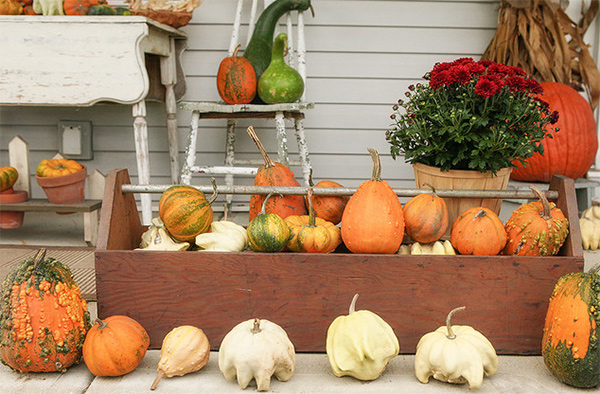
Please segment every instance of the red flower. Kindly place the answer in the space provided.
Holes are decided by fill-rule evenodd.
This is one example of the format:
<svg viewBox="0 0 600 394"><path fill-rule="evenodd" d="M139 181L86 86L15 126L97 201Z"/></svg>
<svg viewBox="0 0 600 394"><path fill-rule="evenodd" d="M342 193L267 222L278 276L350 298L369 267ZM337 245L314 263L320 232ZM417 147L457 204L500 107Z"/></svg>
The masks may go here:
<svg viewBox="0 0 600 394"><path fill-rule="evenodd" d="M525 91L527 88L527 84L526 84L524 79L518 76L511 76L507 78L506 79L506 83L511 91Z"/></svg>
<svg viewBox="0 0 600 394"><path fill-rule="evenodd" d="M550 122L551 124L555 124L558 120L559 119L559 115L558 111L553 111L550 116Z"/></svg>
<svg viewBox="0 0 600 394"><path fill-rule="evenodd" d="M526 78L525 80L524 78L525 88L535 94L541 94L543 93L543 89L541 85L535 80L531 78Z"/></svg>
<svg viewBox="0 0 600 394"><path fill-rule="evenodd" d="M494 95L498 93L501 89L504 84L504 80L500 79L498 75L482 75L478 80L475 87L475 93L479 96L485 99Z"/></svg>

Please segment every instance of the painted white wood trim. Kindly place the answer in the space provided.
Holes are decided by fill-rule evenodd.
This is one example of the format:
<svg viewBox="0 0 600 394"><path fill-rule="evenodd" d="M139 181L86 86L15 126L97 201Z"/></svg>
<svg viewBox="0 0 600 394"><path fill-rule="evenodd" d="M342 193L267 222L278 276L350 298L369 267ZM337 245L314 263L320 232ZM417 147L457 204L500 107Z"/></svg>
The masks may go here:
<svg viewBox="0 0 600 394"><path fill-rule="evenodd" d="M17 180L13 186L13 189L27 192L30 199L31 197L31 187L29 173L30 175L29 158L29 144L19 136L15 136L8 145L9 155L9 165L15 168L19 175Z"/></svg>

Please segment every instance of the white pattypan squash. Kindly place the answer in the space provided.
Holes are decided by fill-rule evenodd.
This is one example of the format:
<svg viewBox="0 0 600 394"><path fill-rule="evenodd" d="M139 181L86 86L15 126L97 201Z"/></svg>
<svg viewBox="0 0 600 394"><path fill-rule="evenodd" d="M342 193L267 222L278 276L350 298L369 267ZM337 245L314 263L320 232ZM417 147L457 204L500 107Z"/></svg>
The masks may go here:
<svg viewBox="0 0 600 394"><path fill-rule="evenodd" d="M248 243L248 238L246 229L242 226L230 221L222 220L212 222L211 225L210 232L199 234L196 238L196 245L207 251L217 251L238 252L244 250Z"/></svg>
<svg viewBox="0 0 600 394"><path fill-rule="evenodd" d="M188 242L178 242L172 238L164 226L164 223L158 218L152 219L152 224L147 231L142 234L140 247L135 250L145 250L168 251L180 251L187 250L190 245Z"/></svg>
<svg viewBox="0 0 600 394"><path fill-rule="evenodd" d="M495 373L498 367L498 359L495 350L487 338L469 326L450 326L451 315L457 311L466 309L462 307L449 312L446 322L446 326L439 327L436 331L425 334L418 342L415 357L415 374L419 381L427 384L431 376L440 381L459 384L468 383L470 389L479 389L482 384L484 375L489 376Z"/></svg>
<svg viewBox="0 0 600 394"><path fill-rule="evenodd" d="M582 218L593 219L600 219L600 205L592 205L583 211L581 215Z"/></svg>
<svg viewBox="0 0 600 394"><path fill-rule="evenodd" d="M345 316L338 316L330 325L327 333L326 350L330 364L334 374L339 377L350 376L360 380L373 380L379 377L385 369L389 361L399 353L400 346L397 338L389 324L376 314L367 310L355 311L355 305L359 294L355 294L349 309L349 314Z"/></svg>
<svg viewBox="0 0 600 394"><path fill-rule="evenodd" d="M400 248L397 253L404 255L457 255L450 241L446 240L444 241L436 241L432 243L427 243L423 244L418 242L408 245L404 244L400 246Z"/></svg>
<svg viewBox="0 0 600 394"><path fill-rule="evenodd" d="M270 387L270 381L273 374L279 381L287 381L292 377L295 367L296 357L294 347L285 330L278 325L268 320L255 318L240 323L227 333L222 342L219 351L218 365L225 378L230 381L236 379L241 389L245 389L251 381L255 379L258 391L268 391Z"/></svg>
<svg viewBox="0 0 600 394"><path fill-rule="evenodd" d="M583 247L586 250L597 250L600 246L600 219L585 217L585 216L580 219L580 229Z"/></svg>

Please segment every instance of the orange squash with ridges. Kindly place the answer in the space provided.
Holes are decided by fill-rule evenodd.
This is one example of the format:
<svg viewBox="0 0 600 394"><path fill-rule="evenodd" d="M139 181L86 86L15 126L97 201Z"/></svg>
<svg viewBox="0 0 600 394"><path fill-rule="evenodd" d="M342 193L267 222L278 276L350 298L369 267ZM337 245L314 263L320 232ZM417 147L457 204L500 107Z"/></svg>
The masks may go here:
<svg viewBox="0 0 600 394"><path fill-rule="evenodd" d="M445 233L449 224L448 212L446 204L444 200L435 194L435 189L430 186L434 194L422 193L412 198L404 205L403 209L407 234L414 240L421 243L429 243L440 239Z"/></svg>
<svg viewBox="0 0 600 394"><path fill-rule="evenodd" d="M169 188L163 193L159 202L159 217L164 223L166 228L172 237L179 241L194 242L196 235L207 232L213 219L214 214L211 205L216 198L216 192L211 198L207 200L203 192L191 186L183 185L174 185Z"/></svg>

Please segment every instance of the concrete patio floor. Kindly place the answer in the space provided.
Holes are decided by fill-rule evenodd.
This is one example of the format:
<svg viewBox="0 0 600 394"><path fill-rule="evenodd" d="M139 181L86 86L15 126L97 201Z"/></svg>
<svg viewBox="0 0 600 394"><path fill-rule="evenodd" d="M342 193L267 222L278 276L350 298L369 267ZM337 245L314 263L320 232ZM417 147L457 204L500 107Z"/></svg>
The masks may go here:
<svg viewBox="0 0 600 394"><path fill-rule="evenodd" d="M391 393L462 393L470 391L466 385L453 385L432 380L427 384L422 384L415 378L413 370L414 355L401 355L393 359L382 376L373 382L362 382L349 377L338 378L333 375L325 353L299 353L297 357L296 369L293 378L287 382L272 380L270 392L277 393L342 393L346 394ZM156 375L156 369L160 356L160 350L149 350L138 368L130 374L115 378L95 378L83 363L70 368L66 373L24 374L14 372L4 365L0 365L0 394L88 394L111 393L120 394L151 393L150 387ZM564 385L557 381L546 368L540 356L501 356L498 372L485 380L479 393L536 394L587 392L600 392L598 388L584 391ZM0 230L0 254L4 246L11 245L82 247L87 246L83 239L83 222L74 215L58 215L51 213L41 213L34 215L26 216L24 226L15 230ZM236 383L225 380L218 368L218 352L212 352L209 362L201 371L184 376L162 380L154 392L167 394L200 393L242 393ZM586 270L600 260L600 252L585 252ZM93 317L96 313L96 303L90 301L89 308ZM244 392L256 392L256 386L252 383Z"/></svg>

